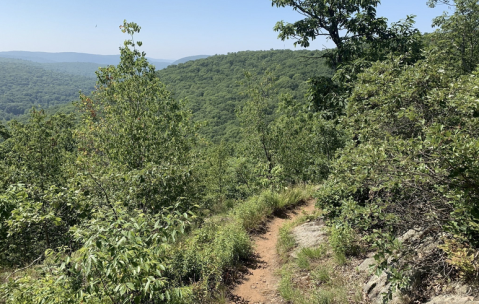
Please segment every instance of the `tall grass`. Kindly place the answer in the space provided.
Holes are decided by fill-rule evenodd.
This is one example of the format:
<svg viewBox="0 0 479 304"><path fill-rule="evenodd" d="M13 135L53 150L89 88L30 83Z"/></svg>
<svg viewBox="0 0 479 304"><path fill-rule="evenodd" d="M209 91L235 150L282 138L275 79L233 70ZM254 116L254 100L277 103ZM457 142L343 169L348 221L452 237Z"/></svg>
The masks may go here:
<svg viewBox="0 0 479 304"><path fill-rule="evenodd" d="M289 188L279 192L274 192L267 190L258 195L252 197L233 208L229 215L239 221L247 231L251 231L257 228L270 216L277 210L284 209L292 206L311 197L314 190L311 186L303 186L299 187Z"/></svg>
<svg viewBox="0 0 479 304"><path fill-rule="evenodd" d="M248 232L256 229L262 224L277 210L290 207L309 198L313 191L312 187L303 186L287 189L279 193L267 190L250 198L244 202L234 206L226 216L217 215L208 219L201 228L193 230L189 236L185 238L176 246L170 249L171 266L168 270L173 287L182 287L193 295L188 297L191 303L201 303L210 302L215 293L220 298L224 297L216 291L221 290L221 284L235 274L235 267L243 260L252 255L252 244Z"/></svg>

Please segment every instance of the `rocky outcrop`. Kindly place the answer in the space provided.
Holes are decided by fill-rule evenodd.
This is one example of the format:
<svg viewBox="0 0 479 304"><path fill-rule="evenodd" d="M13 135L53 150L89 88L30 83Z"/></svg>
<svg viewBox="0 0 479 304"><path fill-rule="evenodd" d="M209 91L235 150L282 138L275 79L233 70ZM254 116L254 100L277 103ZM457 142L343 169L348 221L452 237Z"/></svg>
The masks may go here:
<svg viewBox="0 0 479 304"><path fill-rule="evenodd" d="M383 273L379 276L373 274L364 286L363 290L363 294L367 296L371 303L376 304L384 304L384 294L387 294L391 286L391 283L388 283L387 273ZM356 269L360 272L371 272L372 268L375 264L375 259L370 255L367 259L362 262ZM399 304L407 302L399 292L393 293L393 299L387 303L394 304Z"/></svg>
<svg viewBox="0 0 479 304"><path fill-rule="evenodd" d="M327 240L327 232L323 221L311 221L296 227L291 231L296 241L297 245L296 249L291 253L292 257L296 258L298 253L300 252L302 248L309 248L316 247L323 243Z"/></svg>
<svg viewBox="0 0 479 304"><path fill-rule="evenodd" d="M374 258L374 253L370 253L363 261L357 261L356 272L367 279L363 289L363 294L370 304L384 304L384 295L388 293L391 287L391 283L388 283L388 276L386 272L378 276L373 273L376 262ZM402 243L410 249L405 256L401 255L400 259L405 257L419 261L424 257L431 255L437 249L439 236L417 229L411 229L398 238ZM292 232L297 244L296 250L293 251L291 255L296 258L299 251L303 248L309 248L316 247L327 241L327 229L322 221L312 221L299 226L293 229ZM443 289L442 295L430 299L426 304L479 304L479 299L475 299L471 295L471 287L456 282L448 285L447 289ZM408 296L398 291L393 293L392 300L386 303L393 304L401 304L412 303ZM413 279L419 270L412 269L410 274Z"/></svg>
<svg viewBox="0 0 479 304"><path fill-rule="evenodd" d="M427 235L423 230L411 229L398 238L402 243L408 245L415 244L413 254L413 258L421 259L421 257L427 256L436 249L438 245L435 238ZM387 273L382 273L380 276L372 275L364 286L363 292L373 304L383 304L383 295L388 292L391 286L388 282ZM467 296L470 291L467 286L458 284L457 286L450 286L450 295L441 295L430 300L427 304L466 304L479 304L479 301L474 301L474 297ZM372 253L356 269L361 272L371 272L375 264L375 260ZM409 303L407 296L397 292L393 294L392 300L388 302L394 304ZM415 268L411 272L411 277L415 277Z"/></svg>

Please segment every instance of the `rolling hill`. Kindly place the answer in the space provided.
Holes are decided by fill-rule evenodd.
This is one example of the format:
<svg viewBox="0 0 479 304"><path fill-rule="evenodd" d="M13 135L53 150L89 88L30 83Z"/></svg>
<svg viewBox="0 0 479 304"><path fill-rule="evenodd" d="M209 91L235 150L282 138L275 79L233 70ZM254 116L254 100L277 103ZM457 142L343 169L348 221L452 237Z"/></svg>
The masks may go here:
<svg viewBox="0 0 479 304"><path fill-rule="evenodd" d="M196 56L191 56L182 58L177 60L170 64L171 65L179 65L177 64L185 63L189 61L192 61L200 59L204 59L210 57L209 55L198 55Z"/></svg>
<svg viewBox="0 0 479 304"><path fill-rule="evenodd" d="M95 77L94 73L89 73L90 69L94 71L100 66L115 65L119 64L119 55L102 55L71 52L61 52L57 53L41 52L15 51L8 51L6 52L0 52L0 58L4 58L25 60L42 64L48 69L80 75ZM176 65L190 61L210 57L207 55L198 55L181 58L175 61L176 60L148 58L149 62L154 65L158 70L163 69L170 65ZM75 71L81 69L80 73Z"/></svg>
<svg viewBox="0 0 479 304"><path fill-rule="evenodd" d="M247 71L260 78L267 70L271 70L277 79L276 86L278 94L290 94L301 100L306 93L308 86L306 82L311 76L329 76L333 73L327 68L322 59L310 59L320 55L322 51L311 51L271 50L269 51L247 51L222 55L217 55L177 65L173 65L157 72L158 76L178 98L187 98L189 107L194 114L194 120L208 122L207 126L203 127L201 131L204 136L214 141L224 140L229 141L235 141L238 137L238 123L235 112L238 106L242 105L246 98L243 93L246 89L239 83L245 79L243 72Z"/></svg>
<svg viewBox="0 0 479 304"><path fill-rule="evenodd" d="M69 104L78 98L79 91L88 92L94 90L95 78L70 74L45 68L40 64L29 61L12 59L0 58L0 120L9 120L24 114L28 112L32 107L45 108L49 108L55 106Z"/></svg>
<svg viewBox="0 0 479 304"><path fill-rule="evenodd" d="M0 57L18 59L27 60L40 63L80 62L87 63L96 63L102 65L115 65L119 63L119 55L103 55L82 53L70 52L60 52L56 53L42 52L14 51L10 51L6 52L0 52ZM169 64L175 61L174 60L160 59L155 59L151 58L151 61L157 63Z"/></svg>
<svg viewBox="0 0 479 304"><path fill-rule="evenodd" d="M269 51L249 51L211 56L191 56L174 62L166 68L157 71L157 75L179 99L187 99L195 121L208 122L200 131L205 137L214 141L236 141L239 123L236 119L235 110L245 102L244 88L240 83L244 78L244 72L247 71L260 78L268 69L277 77L276 88L278 94L290 94L301 100L308 88L306 82L311 76L331 75L331 71L326 67L321 59L310 59L320 55L321 51L309 51L271 50ZM46 108L50 112L58 111L67 112L72 111L71 101L78 99L78 90L88 92L93 89L95 82L94 73L101 64L84 62L71 62L67 63L49 62L39 63L25 60L0 58L0 120L17 119L33 106ZM274 110L274 103L270 111Z"/></svg>

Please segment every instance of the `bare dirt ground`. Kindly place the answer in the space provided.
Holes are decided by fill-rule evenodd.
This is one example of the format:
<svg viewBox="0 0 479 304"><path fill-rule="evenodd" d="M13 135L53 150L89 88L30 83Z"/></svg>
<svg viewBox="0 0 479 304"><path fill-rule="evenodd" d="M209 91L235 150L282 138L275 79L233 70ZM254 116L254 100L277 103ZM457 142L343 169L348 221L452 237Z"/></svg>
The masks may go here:
<svg viewBox="0 0 479 304"><path fill-rule="evenodd" d="M244 274L235 287L232 292L233 295L230 303L245 304L259 304L282 303L284 302L277 292L279 279L274 272L280 267L276 246L279 235L279 230L285 222L293 220L304 213L311 214L314 210L315 200L310 200L296 208L276 215L267 223L262 231L253 236L253 240L255 245L255 254L254 261L245 269Z"/></svg>

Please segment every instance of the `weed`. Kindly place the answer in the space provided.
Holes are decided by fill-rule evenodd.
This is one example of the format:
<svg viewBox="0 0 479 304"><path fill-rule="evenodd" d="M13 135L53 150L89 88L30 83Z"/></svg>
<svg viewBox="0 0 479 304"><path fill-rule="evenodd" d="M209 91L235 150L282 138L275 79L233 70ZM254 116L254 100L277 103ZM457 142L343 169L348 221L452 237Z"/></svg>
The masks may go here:
<svg viewBox="0 0 479 304"><path fill-rule="evenodd" d="M323 244L318 247L314 248L304 248L301 250L301 254L303 254L309 258L314 260L319 259L320 259L325 255L327 251L325 246Z"/></svg>
<svg viewBox="0 0 479 304"><path fill-rule="evenodd" d="M298 255L296 262L299 268L305 270L309 270L310 266L310 262L308 257L301 251Z"/></svg>
<svg viewBox="0 0 479 304"><path fill-rule="evenodd" d="M322 284L326 284L330 283L331 279L331 272L330 268L326 266L320 265L316 270L311 273L311 275L312 279Z"/></svg>
<svg viewBox="0 0 479 304"><path fill-rule="evenodd" d="M310 186L306 185L304 186L292 188L285 188L285 190L280 194L280 198L278 206L280 208L285 208L295 204L310 197L312 197L311 196L313 192L313 188Z"/></svg>
<svg viewBox="0 0 479 304"><path fill-rule="evenodd" d="M315 301L313 302L320 304L330 304L335 303L335 295L332 290L320 290L314 295Z"/></svg>
<svg viewBox="0 0 479 304"><path fill-rule="evenodd" d="M296 262L299 268L304 270L308 270L310 269L311 261L314 260L320 259L325 253L325 249L324 245L316 248L302 248L300 252L298 253Z"/></svg>
<svg viewBox="0 0 479 304"><path fill-rule="evenodd" d="M296 243L295 239L294 238L291 233L292 223L287 223L280 228L279 232L279 236L277 246L278 253L279 253L282 259L285 259L286 255L289 251L295 247Z"/></svg>
<svg viewBox="0 0 479 304"><path fill-rule="evenodd" d="M356 232L352 228L348 223L334 223L330 228L329 242L335 254L337 259L340 264L344 264L346 259L344 258L349 255L355 255L359 253L359 248L356 242L357 238Z"/></svg>
<svg viewBox="0 0 479 304"><path fill-rule="evenodd" d="M330 289L321 289L315 292L312 297L311 299L311 303L320 304L345 304L349 303L349 301L345 289L341 288L334 288Z"/></svg>
<svg viewBox="0 0 479 304"><path fill-rule="evenodd" d="M347 263L347 259L345 254L342 252L337 252L334 254L335 262L339 265L345 265Z"/></svg>
<svg viewBox="0 0 479 304"><path fill-rule="evenodd" d="M293 273L292 269L289 265L285 265L281 271L281 279L279 287L279 291L281 296L287 301L294 303L304 303L304 298L300 291L293 286Z"/></svg>
<svg viewBox="0 0 479 304"><path fill-rule="evenodd" d="M230 216L237 219L247 231L251 231L255 229L277 210L286 208L298 203L309 198L311 195L312 191L310 186L303 186L284 190L284 191L280 193L267 190L258 195L252 197L240 204L231 210Z"/></svg>

